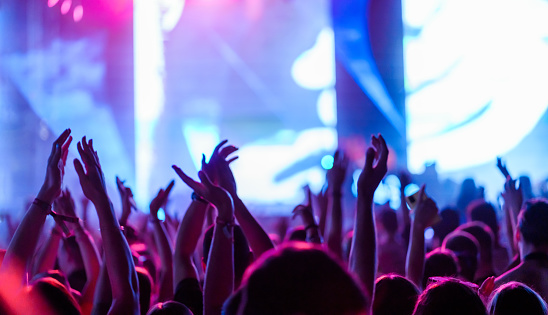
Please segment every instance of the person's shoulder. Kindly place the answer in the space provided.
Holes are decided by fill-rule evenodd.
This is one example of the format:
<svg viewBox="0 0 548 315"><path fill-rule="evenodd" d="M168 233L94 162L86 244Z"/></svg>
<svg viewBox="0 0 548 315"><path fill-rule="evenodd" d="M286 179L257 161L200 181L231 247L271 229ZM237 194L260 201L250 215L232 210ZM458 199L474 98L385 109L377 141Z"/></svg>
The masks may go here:
<svg viewBox="0 0 548 315"><path fill-rule="evenodd" d="M513 281L519 281L522 279L524 271L523 268L523 264L520 264L512 269L511 269L499 276L495 279L495 288L508 282Z"/></svg>

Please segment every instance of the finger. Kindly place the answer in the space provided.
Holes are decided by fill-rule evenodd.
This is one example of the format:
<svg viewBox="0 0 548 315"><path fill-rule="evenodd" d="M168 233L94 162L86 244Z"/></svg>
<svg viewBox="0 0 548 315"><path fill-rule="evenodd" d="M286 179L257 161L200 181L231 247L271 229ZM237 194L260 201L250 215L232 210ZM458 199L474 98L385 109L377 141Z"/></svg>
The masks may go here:
<svg viewBox="0 0 548 315"><path fill-rule="evenodd" d="M307 203L307 205L311 205L312 199L310 186L308 185L305 186L305 191Z"/></svg>
<svg viewBox="0 0 548 315"><path fill-rule="evenodd" d="M71 132L71 129L69 128L67 129L65 129L61 134L54 142L52 146L52 148L55 148L55 145L58 144L59 146L63 145L69 136Z"/></svg>
<svg viewBox="0 0 548 315"><path fill-rule="evenodd" d="M81 141L82 145L82 147L84 150L84 152L88 152L89 150L88 143L86 137L87 136L83 136Z"/></svg>
<svg viewBox="0 0 548 315"><path fill-rule="evenodd" d="M219 154L219 151L222 146L228 142L228 140L226 139L222 141L215 147L215 148L210 159Z"/></svg>
<svg viewBox="0 0 548 315"><path fill-rule="evenodd" d="M166 189L165 188L165 193L166 197L169 195L175 183L175 182L173 179L168 185Z"/></svg>
<svg viewBox="0 0 548 315"><path fill-rule="evenodd" d="M425 192L425 184L423 184L419 190L417 198L417 203L423 203L423 200Z"/></svg>
<svg viewBox="0 0 548 315"><path fill-rule="evenodd" d="M175 165L172 166L172 167L180 178L182 179L184 183L194 190L196 190L198 187L199 189L198 183L184 173L180 168Z"/></svg>
<svg viewBox="0 0 548 315"><path fill-rule="evenodd" d="M81 158L83 164L84 164L86 171L89 169L90 162L89 157L86 153L83 147L82 142L83 141L79 141L77 144L77 149Z"/></svg>
<svg viewBox="0 0 548 315"><path fill-rule="evenodd" d="M75 158L73 161L74 166L77 174L80 180L82 180L84 179L86 175L83 167L81 163L78 159Z"/></svg>
<svg viewBox="0 0 548 315"><path fill-rule="evenodd" d="M117 175L116 177L115 175L116 181L117 186L121 193L122 192L124 191L124 187L122 182Z"/></svg>
<svg viewBox="0 0 548 315"><path fill-rule="evenodd" d="M66 164L66 160L68 155L69 147L73 139L73 137L71 136L69 136L68 140L63 144L62 149L62 158L63 164Z"/></svg>
<svg viewBox="0 0 548 315"><path fill-rule="evenodd" d="M198 175L202 183L203 184L207 187L210 188L215 187L215 184L214 186L206 173L202 171L200 171L199 170Z"/></svg>
<svg viewBox="0 0 548 315"><path fill-rule="evenodd" d="M51 163L54 163L51 165L53 165L57 166L60 159L61 159L62 153L61 148L59 144L54 145L56 146L51 157Z"/></svg>
<svg viewBox="0 0 548 315"><path fill-rule="evenodd" d="M226 147L221 150L219 155L222 159L226 159L229 155L237 151L238 149L238 148L232 145Z"/></svg>
<svg viewBox="0 0 548 315"><path fill-rule="evenodd" d="M336 150L333 156L334 162L334 163L338 163L337 162L339 159L340 154L340 150Z"/></svg>
<svg viewBox="0 0 548 315"><path fill-rule="evenodd" d="M380 146L379 151L379 161L384 164L388 163L387 162L389 151L386 143L385 140L381 134L379 134L378 138Z"/></svg>
<svg viewBox="0 0 548 315"><path fill-rule="evenodd" d="M205 154L202 154L202 159L201 163L202 167L202 170L205 170L207 166Z"/></svg>
<svg viewBox="0 0 548 315"><path fill-rule="evenodd" d="M232 159L227 160L227 164L229 164L238 159L240 157L236 156L234 157L230 158Z"/></svg>
<svg viewBox="0 0 548 315"><path fill-rule="evenodd" d="M364 169L366 171L372 171L374 158L375 158L375 150L371 147L369 147L366 152L366 159Z"/></svg>

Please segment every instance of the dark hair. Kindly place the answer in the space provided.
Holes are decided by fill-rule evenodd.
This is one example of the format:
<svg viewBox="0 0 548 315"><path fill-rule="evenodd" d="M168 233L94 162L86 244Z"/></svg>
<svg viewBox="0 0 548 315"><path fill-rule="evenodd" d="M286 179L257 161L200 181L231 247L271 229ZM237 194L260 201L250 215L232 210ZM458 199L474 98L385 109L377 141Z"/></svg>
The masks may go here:
<svg viewBox="0 0 548 315"><path fill-rule="evenodd" d="M543 245L548 245L548 200L541 198L535 198L526 202L521 211L518 218L519 230L523 240L536 246Z"/></svg>
<svg viewBox="0 0 548 315"><path fill-rule="evenodd" d="M158 303L150 308L146 314L147 315L194 315L184 304L174 301L166 301L168 302Z"/></svg>
<svg viewBox="0 0 548 315"><path fill-rule="evenodd" d="M249 247L248 242L239 225L235 225L233 230L234 238L234 274L236 283L240 282L246 269L250 263L250 251ZM204 263L208 264L207 263L210 249L213 238L214 226L216 225L211 225L204 234L203 247L203 255Z"/></svg>
<svg viewBox="0 0 548 315"><path fill-rule="evenodd" d="M76 300L65 286L58 281L50 277L45 277L37 280L29 287L29 294L32 299L43 299L47 304L47 305L54 314L78 315L82 313Z"/></svg>
<svg viewBox="0 0 548 315"><path fill-rule="evenodd" d="M240 308L245 315L286 315L299 313L311 315L362 314L367 308L368 303L362 291L350 274L329 254L316 245L300 242L283 244L278 250L272 250L265 254L247 270L240 290L243 290L241 298L242 300Z"/></svg>
<svg viewBox="0 0 548 315"><path fill-rule="evenodd" d="M306 232L304 228L304 226L298 226L290 229L286 232L285 241L306 241Z"/></svg>
<svg viewBox="0 0 548 315"><path fill-rule="evenodd" d="M484 259L490 263L492 259L494 235L489 226L482 222L478 221L473 221L460 226L458 229L469 233L478 241L480 252L480 259Z"/></svg>
<svg viewBox="0 0 548 315"><path fill-rule="evenodd" d="M394 314L403 315L412 315L417 300L420 293L417 287L411 282L402 276L391 274L382 276L376 280L375 287L375 294L373 300L372 315L390 315Z"/></svg>
<svg viewBox="0 0 548 315"><path fill-rule="evenodd" d="M452 208L444 208L440 213L441 219L443 219L432 227L435 233L435 236L441 241L450 233L454 231L458 227L460 223L459 215L458 211Z"/></svg>
<svg viewBox="0 0 548 315"><path fill-rule="evenodd" d="M534 291L529 287L521 283L513 281L505 284L496 289L493 293L490 301L488 305L489 315L510 315L517 314L540 315L544 315L548 314L546 304L542 298Z"/></svg>
<svg viewBox="0 0 548 315"><path fill-rule="evenodd" d="M384 228L389 234L393 234L397 232L398 230L398 221L397 216L395 211L389 208L390 209L383 209L379 214L380 223L381 223Z"/></svg>
<svg viewBox="0 0 548 315"><path fill-rule="evenodd" d="M498 235L499 229L497 214L493 205L483 200L476 200L471 202L467 208L468 216L470 221L479 221L484 223L489 226L493 234Z"/></svg>
<svg viewBox="0 0 548 315"><path fill-rule="evenodd" d="M440 314L449 315L486 315L486 310L484 305L477 293L477 286L470 283L466 283L453 278L442 278L437 282L429 285L425 291L419 296L413 315L436 315Z"/></svg>
<svg viewBox="0 0 548 315"><path fill-rule="evenodd" d="M431 277L455 277L459 274L458 265L458 259L452 251L448 249L437 248L427 254L425 258L423 278L422 283L422 287L425 288L427 287L428 281Z"/></svg>
<svg viewBox="0 0 548 315"><path fill-rule="evenodd" d="M152 284L152 279L150 275L146 269L142 267L136 267L136 271L138 279L139 285L139 301L141 308L141 314L146 314L146 312L149 308L151 303L152 288L153 282Z"/></svg>
<svg viewBox="0 0 548 315"><path fill-rule="evenodd" d="M478 259L479 245L476 239L469 233L462 231L454 231L447 236L444 240L442 246L443 249L450 249L457 256L459 267L460 275L468 281L473 281L478 265Z"/></svg>

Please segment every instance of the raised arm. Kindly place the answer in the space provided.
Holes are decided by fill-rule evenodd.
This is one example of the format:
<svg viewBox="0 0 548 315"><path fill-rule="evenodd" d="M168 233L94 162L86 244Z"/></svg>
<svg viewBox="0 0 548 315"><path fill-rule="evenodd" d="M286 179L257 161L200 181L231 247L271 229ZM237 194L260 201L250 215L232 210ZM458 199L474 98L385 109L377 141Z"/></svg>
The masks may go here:
<svg viewBox="0 0 548 315"><path fill-rule="evenodd" d="M63 237L63 231L57 225L52 228L46 241L37 252L34 259L33 263L33 267L32 276L54 269L60 242Z"/></svg>
<svg viewBox="0 0 548 315"><path fill-rule="evenodd" d="M125 186L123 181L116 177L116 181L118 190L121 198L122 204L122 211L119 223L122 227L123 226L127 225L128 220L131 213L132 209L136 209L135 202L134 202L132 190L130 188Z"/></svg>
<svg viewBox="0 0 548 315"><path fill-rule="evenodd" d="M238 157L229 158L229 155L237 151L237 148L231 145L223 147L228 141L224 139L215 149L206 168L213 168L212 171L207 170L208 175L212 172L217 175L218 182L221 187L229 192L234 202L235 216L244 234L247 239L256 259L265 252L275 247L268 235L249 211L242 200L238 197L236 184L233 173L228 165Z"/></svg>
<svg viewBox="0 0 548 315"><path fill-rule="evenodd" d="M92 140L86 141L85 137L78 144L78 149L82 162L77 159L73 161L84 193L91 201L94 205L98 215L103 243L105 261L110 281L112 292L112 304L109 311L110 314L139 314L138 285L137 275L129 246L122 232L106 190L104 177L98 157L93 147Z"/></svg>
<svg viewBox="0 0 548 315"><path fill-rule="evenodd" d="M233 237L234 217L234 208L231 196L227 191L220 187L215 185L210 181L205 172L201 171L198 173L201 182L196 182L185 174L177 166L173 167L182 180L198 194L215 205L218 210L218 215L213 234L213 238L205 276L204 289L204 315L216 315L221 314L223 303L232 294L234 287Z"/></svg>
<svg viewBox="0 0 548 315"><path fill-rule="evenodd" d="M53 143L52 150L47 163L46 175L45 180L36 198L25 215L18 227L9 245L2 264L0 268L0 278L5 279L12 279L18 281L22 284L26 284L26 276L27 272L26 268L29 264L34 254L46 217L51 211L51 206L56 197L60 194L64 172L64 168L68 152L68 148L71 142L70 129L66 129Z"/></svg>
<svg viewBox="0 0 548 315"><path fill-rule="evenodd" d="M150 202L150 221L152 222L156 245L160 257L161 265L160 276L158 282L159 287L158 294L158 302L168 301L173 299L173 261L172 248L165 228L157 217L159 209L165 205L169 196L169 194L174 184L172 180L165 190L160 188L160 190L155 198Z"/></svg>
<svg viewBox="0 0 548 315"><path fill-rule="evenodd" d="M401 202L400 203L399 212L400 222L403 222L399 226L399 230L400 234L405 241L405 245L407 246L410 239L410 229L411 225L410 214L410 210L406 202L405 188L411 183L411 178L410 174L405 171L401 171L398 175L400 182L400 198Z"/></svg>
<svg viewBox="0 0 548 315"><path fill-rule="evenodd" d="M511 248L514 255L519 253L517 246L514 241L514 234L517 228L518 216L522 206L523 202L523 195L521 187L516 188L516 181L509 177L508 177L506 181L502 195L504 202L503 209L504 207L506 221L507 225L507 235L510 242Z"/></svg>
<svg viewBox="0 0 548 315"><path fill-rule="evenodd" d="M406 277L421 289L423 281L422 281L424 270L425 248L425 242L424 233L425 229L432 225L438 213L438 209L434 201L429 198L425 198L425 194L424 192L425 186L423 185L420 190L417 199L417 203L415 207L415 216L411 228L411 237L408 249L406 264Z"/></svg>
<svg viewBox="0 0 548 315"><path fill-rule="evenodd" d="M349 262L349 267L360 279L366 294L371 302L374 290L374 284L377 265L376 242L376 235L373 208L373 196L375 191L387 172L388 148L383 138L380 134L378 137L372 136L372 143L373 147L369 147L366 152L366 159L364 168L359 177L357 185L358 189L357 208L354 229L354 234Z"/></svg>
<svg viewBox="0 0 548 315"><path fill-rule="evenodd" d="M322 238L320 234L319 227L315 220L312 209L311 192L308 186L304 188L307 196L307 203L296 206L292 212L293 214L293 218L300 216L302 221L305 228L306 237L306 241L310 243L322 244Z"/></svg>
<svg viewBox="0 0 548 315"><path fill-rule="evenodd" d="M343 259L342 248L342 228L343 224L342 217L342 189L346 176L348 165L348 160L341 151L337 150L334 156L334 160L333 167L327 172L328 190L328 214L326 240L328 249L335 254L338 258Z"/></svg>
<svg viewBox="0 0 548 315"><path fill-rule="evenodd" d="M83 226L83 220L78 220L74 222L67 222L68 226L73 232L81 254L86 275L86 283L81 293L81 298L79 302L83 314L88 314L92 313L94 295L96 286L100 271L101 265L100 258L97 249L93 240L89 234ZM57 200L55 205L59 210L60 214L70 217L76 217L74 201L68 189L66 189Z"/></svg>

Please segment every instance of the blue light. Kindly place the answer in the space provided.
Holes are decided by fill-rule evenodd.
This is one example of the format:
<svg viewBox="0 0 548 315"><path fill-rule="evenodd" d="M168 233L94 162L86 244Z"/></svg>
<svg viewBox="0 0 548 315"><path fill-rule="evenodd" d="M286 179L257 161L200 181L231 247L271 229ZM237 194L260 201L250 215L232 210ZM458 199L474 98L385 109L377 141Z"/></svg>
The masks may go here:
<svg viewBox="0 0 548 315"><path fill-rule="evenodd" d="M334 160L333 156L327 155L321 159L321 165L324 169L328 170L332 168L333 166Z"/></svg>
<svg viewBox="0 0 548 315"><path fill-rule="evenodd" d="M159 209L159 212L158 210L157 216L158 220L163 221L165 220L165 211L163 209Z"/></svg>

